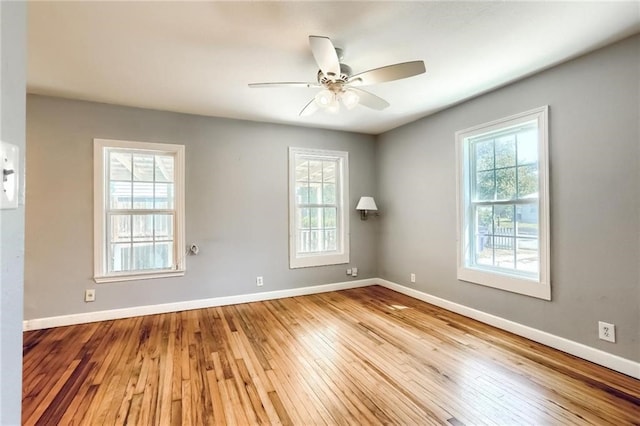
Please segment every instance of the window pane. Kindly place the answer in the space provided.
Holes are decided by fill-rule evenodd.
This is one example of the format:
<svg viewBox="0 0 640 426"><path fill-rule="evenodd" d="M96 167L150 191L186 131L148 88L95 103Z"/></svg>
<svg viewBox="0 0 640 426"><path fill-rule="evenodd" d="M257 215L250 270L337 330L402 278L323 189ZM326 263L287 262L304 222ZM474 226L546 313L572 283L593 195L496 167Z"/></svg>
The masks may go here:
<svg viewBox="0 0 640 426"><path fill-rule="evenodd" d="M516 241L517 249L516 254L517 260L516 269L523 271L536 273L539 269L538 248L538 239L520 239L519 237Z"/></svg>
<svg viewBox="0 0 640 426"><path fill-rule="evenodd" d="M514 205L501 205L499 206L494 206L494 235L507 235L514 236Z"/></svg>
<svg viewBox="0 0 640 426"><path fill-rule="evenodd" d="M299 228L302 229L306 229L310 228L311 221L309 215L309 209L307 208L301 208L303 209L298 209L298 215L299 213L298 220Z"/></svg>
<svg viewBox="0 0 640 426"><path fill-rule="evenodd" d="M336 162L334 161L324 161L323 164L323 181L326 182L333 182L337 181L335 180L336 174L335 175L336 167Z"/></svg>
<svg viewBox="0 0 640 426"><path fill-rule="evenodd" d="M308 161L309 165L309 181L312 182L317 182L321 183L322 181L322 172L323 168L322 165L322 161L316 161L310 160Z"/></svg>
<svg viewBox="0 0 640 426"><path fill-rule="evenodd" d="M522 166L518 167L518 197L521 198L537 197L538 191L538 167L536 163L532 165Z"/></svg>
<svg viewBox="0 0 640 426"><path fill-rule="evenodd" d="M476 206L476 220L475 225L476 233L481 234L489 234L493 233L493 206Z"/></svg>
<svg viewBox="0 0 640 426"><path fill-rule="evenodd" d="M312 204L318 204L322 203L322 183L310 183L309 186L309 203Z"/></svg>
<svg viewBox="0 0 640 426"><path fill-rule="evenodd" d="M153 241L153 215L132 215L133 229L133 240L138 242L143 241Z"/></svg>
<svg viewBox="0 0 640 426"><path fill-rule="evenodd" d="M155 156L155 182L174 182L174 158L171 156Z"/></svg>
<svg viewBox="0 0 640 426"><path fill-rule="evenodd" d="M310 226L312 228L321 228L323 225L323 209L321 208L309 208Z"/></svg>
<svg viewBox="0 0 640 426"><path fill-rule="evenodd" d="M153 243L133 243L132 248L133 252L132 257L133 269L138 270L146 270L155 268L155 252Z"/></svg>
<svg viewBox="0 0 640 426"><path fill-rule="evenodd" d="M497 267L508 269L515 269L515 256L514 243L515 239L512 237L502 237L494 236L494 254L495 252L494 265Z"/></svg>
<svg viewBox="0 0 640 426"><path fill-rule="evenodd" d="M336 240L336 236L337 232L334 228L333 230L325 230L324 233L324 250L327 251L335 251L337 246Z"/></svg>
<svg viewBox="0 0 640 426"><path fill-rule="evenodd" d="M526 204L524 205L520 205L516 207L516 212L517 234L519 236L538 237L538 204Z"/></svg>
<svg viewBox="0 0 640 426"><path fill-rule="evenodd" d="M325 229L334 228L336 228L337 224L337 208L324 208L324 225Z"/></svg>
<svg viewBox="0 0 640 426"><path fill-rule="evenodd" d="M156 209L173 209L174 205L174 183L156 183L154 186L154 200Z"/></svg>
<svg viewBox="0 0 640 426"><path fill-rule="evenodd" d="M154 205L153 192L153 183L133 182L133 209L153 209Z"/></svg>
<svg viewBox="0 0 640 426"><path fill-rule="evenodd" d="M158 269L166 269L171 268L174 262L173 255L173 242L165 242L161 243L156 243L155 246L154 267Z"/></svg>
<svg viewBox="0 0 640 426"><path fill-rule="evenodd" d="M124 244L109 244L109 251L108 268L109 272L116 272L127 271L131 270L130 261L131 250L131 246L129 243Z"/></svg>
<svg viewBox="0 0 640 426"><path fill-rule="evenodd" d="M309 174L308 165L309 167L308 162L307 160L303 160L297 159L295 170L296 176L295 180L299 182L307 182Z"/></svg>
<svg viewBox="0 0 640 426"><path fill-rule="evenodd" d="M311 242L311 231L304 229L299 231L298 230L297 252L302 253L306 253L310 252Z"/></svg>
<svg viewBox="0 0 640 426"><path fill-rule="evenodd" d="M110 202L109 204L111 209L130 209L132 204L131 194L132 182L110 182L109 187L109 192Z"/></svg>
<svg viewBox="0 0 640 426"><path fill-rule="evenodd" d="M311 230L313 231L309 231L309 247L308 252L319 252L320 250L320 232L322 232L323 231L315 230Z"/></svg>
<svg viewBox="0 0 640 426"><path fill-rule="evenodd" d="M110 222L110 230L109 241L110 243L121 242L127 242L131 241L132 237L131 230L131 215L111 215Z"/></svg>
<svg viewBox="0 0 640 426"><path fill-rule="evenodd" d="M483 236L478 239L476 243L475 260L475 264L477 265L494 266L494 258L493 247L491 243L492 237L488 236Z"/></svg>
<svg viewBox="0 0 640 426"><path fill-rule="evenodd" d="M131 174L132 166L132 158L131 154L126 153L114 152L110 152L109 159L109 174L110 180L123 180L128 181L132 180L132 172Z"/></svg>
<svg viewBox="0 0 640 426"><path fill-rule="evenodd" d="M475 232L474 236L475 242L475 263L483 265L493 265L493 248L491 244L491 235L493 232L493 206L479 206L476 208L475 223Z"/></svg>
<svg viewBox="0 0 640 426"><path fill-rule="evenodd" d="M525 164L538 163L538 146L537 142L538 136L537 128L531 129L518 133L517 138L517 160L519 165Z"/></svg>
<svg viewBox="0 0 640 426"><path fill-rule="evenodd" d="M516 171L515 166L514 168L500 169L496 170L496 198L499 200L510 200L516 198Z"/></svg>
<svg viewBox="0 0 640 426"><path fill-rule="evenodd" d="M309 188L307 183L302 183L296 182L296 202L298 205L303 204L309 204Z"/></svg>
<svg viewBox="0 0 640 426"><path fill-rule="evenodd" d="M133 180L136 181L153 182L154 162L154 155L141 155L137 154L133 156Z"/></svg>
<svg viewBox="0 0 640 426"><path fill-rule="evenodd" d="M476 179L476 200L481 201L494 200L495 196L495 190L494 171L492 170L490 171L478 172Z"/></svg>
<svg viewBox="0 0 640 426"><path fill-rule="evenodd" d="M495 168L507 167L516 166L515 135L507 135L499 138L495 140Z"/></svg>
<svg viewBox="0 0 640 426"><path fill-rule="evenodd" d="M476 170L478 171L494 169L493 141L489 140L490 141L478 142L474 144L475 150L475 154Z"/></svg>
<svg viewBox="0 0 640 426"><path fill-rule="evenodd" d="M494 206L494 233L491 239L491 244L494 250L494 265L498 267L513 269L515 266L514 261L515 251L514 242L515 240L514 235L515 231L514 224L514 205L508 205L506 206Z"/></svg>
<svg viewBox="0 0 640 426"><path fill-rule="evenodd" d="M174 217L170 214L158 214L154 216L154 226L155 240L174 240L173 221Z"/></svg>
<svg viewBox="0 0 640 426"><path fill-rule="evenodd" d="M323 204L335 204L336 202L336 185L332 183L325 183L323 186Z"/></svg>

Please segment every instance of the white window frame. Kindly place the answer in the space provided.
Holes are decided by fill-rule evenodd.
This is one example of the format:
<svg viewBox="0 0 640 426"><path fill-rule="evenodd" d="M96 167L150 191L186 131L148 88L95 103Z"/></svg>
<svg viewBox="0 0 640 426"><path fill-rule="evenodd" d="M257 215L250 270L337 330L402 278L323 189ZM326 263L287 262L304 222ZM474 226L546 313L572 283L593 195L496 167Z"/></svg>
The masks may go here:
<svg viewBox="0 0 640 426"><path fill-rule="evenodd" d="M551 301L550 267L549 175L548 146L548 105L535 109L456 132L457 180L457 218L458 222L457 237L458 242L457 257L457 279ZM519 125L537 119L538 133L538 165L539 169L538 218L539 269L537 278L525 277L520 275L510 274L506 271L471 265L470 258L470 250L473 239L470 235L471 229L470 223L471 217L469 162L468 140L474 137Z"/></svg>
<svg viewBox="0 0 640 426"><path fill-rule="evenodd" d="M289 241L290 269L349 263L349 249L350 245L349 222L349 169L348 152L290 147L289 152ZM295 168L296 160L299 156L310 157L321 160L326 159L337 161L339 167L336 171L336 186L337 222L336 226L338 231L336 240L339 245L336 251L312 253L298 253L296 242L297 229L296 216L297 205L296 192L296 172Z"/></svg>
<svg viewBox="0 0 640 426"><path fill-rule="evenodd" d="M185 177L185 145L100 139L94 139L94 282L101 283L182 276L185 272ZM173 258L175 262L170 269L117 272L108 273L107 257L107 217L106 213L108 208L107 172L107 151L112 148L131 150L137 152L146 152L158 155L171 155L175 157L174 166L174 251Z"/></svg>

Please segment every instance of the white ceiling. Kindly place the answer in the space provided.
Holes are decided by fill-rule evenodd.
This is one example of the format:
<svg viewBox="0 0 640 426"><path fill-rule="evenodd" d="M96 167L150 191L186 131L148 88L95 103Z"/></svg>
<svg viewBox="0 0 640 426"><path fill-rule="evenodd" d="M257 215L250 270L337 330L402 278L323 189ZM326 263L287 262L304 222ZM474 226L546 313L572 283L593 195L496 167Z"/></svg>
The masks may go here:
<svg viewBox="0 0 640 426"><path fill-rule="evenodd" d="M378 134L640 31L640 2L347 2L62 2L44 1L28 3L28 92L178 112ZM298 117L298 113L319 89L301 88L249 89L248 82L314 81L317 69L308 45L308 35L329 36L337 47L345 49L344 62L357 72L399 62L425 60L427 73L412 78L366 87L370 91L387 100L392 106L380 112L361 107L335 114L320 111L309 117Z"/></svg>

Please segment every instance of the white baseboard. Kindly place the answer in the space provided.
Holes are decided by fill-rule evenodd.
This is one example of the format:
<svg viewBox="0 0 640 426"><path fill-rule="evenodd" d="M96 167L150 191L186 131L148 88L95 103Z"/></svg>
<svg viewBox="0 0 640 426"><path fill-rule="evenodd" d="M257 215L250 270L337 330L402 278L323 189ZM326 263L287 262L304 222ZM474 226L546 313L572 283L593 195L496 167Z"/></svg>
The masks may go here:
<svg viewBox="0 0 640 426"><path fill-rule="evenodd" d="M378 279L363 279L352 281L303 287L292 289L213 298L154 305L141 306L60 316L32 319L23 321L23 330L25 331L102 321L173 312L196 309L253 302L321 293L373 285L377 283Z"/></svg>
<svg viewBox="0 0 640 426"><path fill-rule="evenodd" d="M414 298L465 316L510 332L592 362L633 377L640 380L640 363L605 352L601 350L518 323L459 304L386 280L378 279L377 284Z"/></svg>

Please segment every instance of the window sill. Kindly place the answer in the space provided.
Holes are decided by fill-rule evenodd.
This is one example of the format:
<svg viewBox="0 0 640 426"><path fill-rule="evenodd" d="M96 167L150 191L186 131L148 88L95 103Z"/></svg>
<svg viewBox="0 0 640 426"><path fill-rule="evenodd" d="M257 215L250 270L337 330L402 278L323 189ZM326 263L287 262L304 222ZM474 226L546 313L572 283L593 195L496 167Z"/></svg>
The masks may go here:
<svg viewBox="0 0 640 426"><path fill-rule="evenodd" d="M464 267L459 267L457 274L458 280L464 281L489 287L520 294L545 300L551 300L551 291L549 283L545 281L539 281L511 275L497 273L483 270Z"/></svg>
<svg viewBox="0 0 640 426"><path fill-rule="evenodd" d="M97 276L93 278L96 283L104 283L119 282L139 280L150 279L164 278L184 276L186 272L183 270L171 270L173 271L150 272L140 273L134 274L101 276Z"/></svg>

